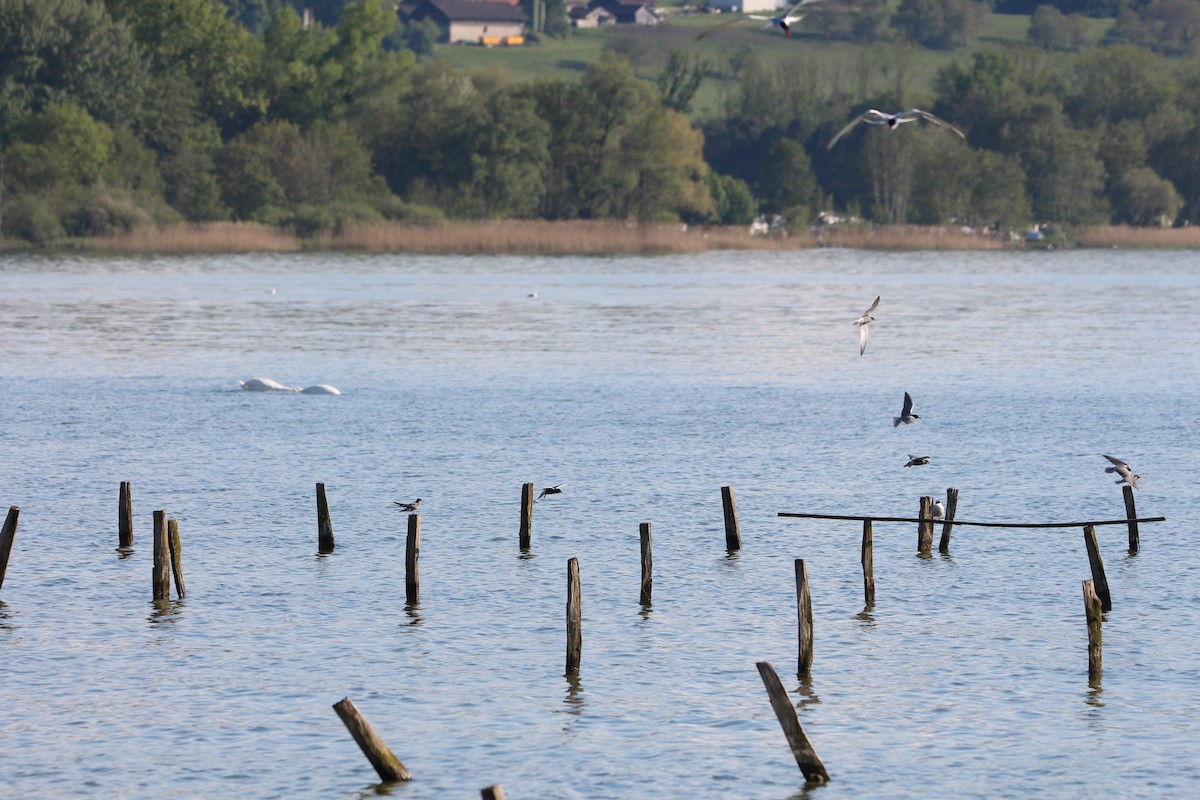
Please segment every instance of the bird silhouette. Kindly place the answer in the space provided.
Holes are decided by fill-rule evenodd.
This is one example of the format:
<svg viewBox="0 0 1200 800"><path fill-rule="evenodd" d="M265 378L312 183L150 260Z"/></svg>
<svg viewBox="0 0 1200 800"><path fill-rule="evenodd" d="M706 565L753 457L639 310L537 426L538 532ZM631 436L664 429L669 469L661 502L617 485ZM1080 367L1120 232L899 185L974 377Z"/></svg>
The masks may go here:
<svg viewBox="0 0 1200 800"><path fill-rule="evenodd" d="M763 30L774 27L782 31L789 39L792 27L803 19L803 15L795 13L801 8L823 0L802 0L789 8L781 15L773 16L749 14L726 20L711 27L698 35L696 39L701 39L732 25L749 19L754 20L764 20Z"/></svg>
<svg viewBox="0 0 1200 800"><path fill-rule="evenodd" d="M393 501L395 505L399 507L403 511L414 512L418 510L422 502L421 498L417 498L413 502L409 503L398 501Z"/></svg>
<svg viewBox="0 0 1200 800"><path fill-rule="evenodd" d="M909 454L909 461L903 466L910 467L929 464L929 456L916 456Z"/></svg>
<svg viewBox="0 0 1200 800"><path fill-rule="evenodd" d="M892 114L885 113L875 109L870 109L854 119L837 133L831 140L827 146L827 150L831 149L839 140L859 123L863 123L875 125L885 125L891 130L904 123L925 120L939 126L947 128L965 140L967 136L959 128L929 112L914 108Z"/></svg>
<svg viewBox="0 0 1200 800"><path fill-rule="evenodd" d="M914 420L919 419L919 416L913 412L913 402L909 393L905 392L901 415L893 418L893 426L898 427L902 422L905 424L911 424Z"/></svg>
<svg viewBox="0 0 1200 800"><path fill-rule="evenodd" d="M537 499L542 499L548 495L563 493L561 487L567 484L559 484L543 488L539 494Z"/></svg>

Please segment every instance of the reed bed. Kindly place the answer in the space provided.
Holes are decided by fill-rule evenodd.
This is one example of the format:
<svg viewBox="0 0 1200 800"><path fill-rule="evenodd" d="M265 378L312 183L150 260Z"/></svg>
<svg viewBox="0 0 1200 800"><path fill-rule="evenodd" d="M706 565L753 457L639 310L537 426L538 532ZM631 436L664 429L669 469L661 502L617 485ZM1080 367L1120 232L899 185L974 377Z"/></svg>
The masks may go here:
<svg viewBox="0 0 1200 800"><path fill-rule="evenodd" d="M961 250L1002 249L1009 245L1002 234L939 226L890 225L886 226L864 225L837 225L827 227L813 234L819 245L874 250Z"/></svg>
<svg viewBox="0 0 1200 800"><path fill-rule="evenodd" d="M222 253L296 251L304 249L304 242L290 232L273 226L242 222L217 222L200 224L187 224L163 227L141 228L128 233L110 237L89 237L79 242L83 250L144 253L151 252L185 253L190 252L218 252Z"/></svg>
<svg viewBox="0 0 1200 800"><path fill-rule="evenodd" d="M1200 227L1162 228L1138 227L1115 225L1083 228L1073 232L1071 237L1075 246L1082 248L1181 249L1191 249L1200 248Z"/></svg>

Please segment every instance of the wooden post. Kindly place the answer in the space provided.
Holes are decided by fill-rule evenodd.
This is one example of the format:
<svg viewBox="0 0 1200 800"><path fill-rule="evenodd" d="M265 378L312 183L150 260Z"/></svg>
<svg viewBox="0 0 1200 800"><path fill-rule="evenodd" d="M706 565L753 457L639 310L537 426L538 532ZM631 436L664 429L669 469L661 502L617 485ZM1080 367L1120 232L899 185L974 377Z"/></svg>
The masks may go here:
<svg viewBox="0 0 1200 800"><path fill-rule="evenodd" d="M819 757L804 733L793 705L776 672L769 662L763 661L756 664L769 696L772 707L787 739L790 748L807 782L824 783L830 780L829 776Z"/></svg>
<svg viewBox="0 0 1200 800"><path fill-rule="evenodd" d="M324 483L316 483L318 538L318 553L327 554L333 552L335 545L330 515Z"/></svg>
<svg viewBox="0 0 1200 800"><path fill-rule="evenodd" d="M741 546L740 528L737 517L736 506L731 486L726 486L721 488L726 541L726 550L740 550Z"/></svg>
<svg viewBox="0 0 1200 800"><path fill-rule="evenodd" d="M519 542L520 550L528 550L531 546L531 534L534 500L534 483L526 483L522 485Z"/></svg>
<svg viewBox="0 0 1200 800"><path fill-rule="evenodd" d="M1084 539L1092 575L1092 580L1095 592L1102 604L1102 610L1106 612L1111 610L1111 598L1094 528L1087 525L1084 529Z"/></svg>
<svg viewBox="0 0 1200 800"><path fill-rule="evenodd" d="M641 580L640 601L645 606L651 603L652 587L652 548L651 523L641 523L639 529L640 536Z"/></svg>
<svg viewBox="0 0 1200 800"><path fill-rule="evenodd" d="M332 706L380 777L384 782L406 781L414 777L395 755L366 719L362 715L350 699L346 698Z"/></svg>
<svg viewBox="0 0 1200 800"><path fill-rule="evenodd" d="M133 529L132 518L131 485L129 481L121 481L119 491L119 507L118 512L119 548L129 548L133 546Z"/></svg>
<svg viewBox="0 0 1200 800"><path fill-rule="evenodd" d="M865 602L867 606L873 605L875 600L875 583L873 575L873 541L872 520L863 520L862 547L862 553L861 557L863 574Z"/></svg>
<svg viewBox="0 0 1200 800"><path fill-rule="evenodd" d="M481 796L482 800L505 800L505 796L502 788L500 784L495 784L481 790Z"/></svg>
<svg viewBox="0 0 1200 800"><path fill-rule="evenodd" d="M7 516L0 531L0 587L2 587L17 528L19 516L19 506L10 506Z"/></svg>
<svg viewBox="0 0 1200 800"><path fill-rule="evenodd" d="M957 503L959 492L958 488L947 488L947 499L944 514L944 520L939 545L939 552L945 554L949 553L949 549L953 524L951 524L955 516Z"/></svg>
<svg viewBox="0 0 1200 800"><path fill-rule="evenodd" d="M154 600L164 600L169 599L170 587L170 561L167 516L166 510L155 510L153 514L154 525L152 587Z"/></svg>
<svg viewBox="0 0 1200 800"><path fill-rule="evenodd" d="M924 496L920 498L919 514L918 531L918 555L928 556L931 552L933 523L928 521L932 512L932 497Z"/></svg>
<svg viewBox="0 0 1200 800"><path fill-rule="evenodd" d="M1099 677L1102 671L1102 603L1096 592L1092 580L1083 580L1082 585L1084 604L1088 630L1088 665L1089 679L1095 679Z"/></svg>
<svg viewBox="0 0 1200 800"><path fill-rule="evenodd" d="M1132 555L1138 552L1140 542L1135 504L1133 487L1125 484L1122 488L1128 523L1128 531L1129 553Z"/></svg>
<svg viewBox="0 0 1200 800"><path fill-rule="evenodd" d="M567 629L566 672L567 676L578 675L581 661L581 594L580 575L578 558L572 557L568 562L568 575L566 617Z"/></svg>
<svg viewBox="0 0 1200 800"><path fill-rule="evenodd" d="M169 552L172 572L175 584L177 597L181 599L185 597L186 591L182 572L181 555L181 541L178 521L174 519L169 519L167 524Z"/></svg>
<svg viewBox="0 0 1200 800"><path fill-rule="evenodd" d="M419 514L409 514L406 545L406 603L411 604L419 603L419 564L420 542L420 525L421 519Z"/></svg>
<svg viewBox="0 0 1200 800"><path fill-rule="evenodd" d="M797 558L794 563L795 571L798 620L798 674L805 675L810 672L813 659L813 621L810 592L805 561Z"/></svg>

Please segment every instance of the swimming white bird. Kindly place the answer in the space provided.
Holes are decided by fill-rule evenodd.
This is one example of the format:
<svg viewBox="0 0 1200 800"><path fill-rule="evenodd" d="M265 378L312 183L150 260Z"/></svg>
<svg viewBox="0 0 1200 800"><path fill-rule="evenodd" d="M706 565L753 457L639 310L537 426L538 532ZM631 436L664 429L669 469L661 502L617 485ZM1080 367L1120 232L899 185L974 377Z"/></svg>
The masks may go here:
<svg viewBox="0 0 1200 800"><path fill-rule="evenodd" d="M245 381L239 380L239 383L244 390L251 391L301 391L297 388L284 385L272 379L266 378L253 378Z"/></svg>
<svg viewBox="0 0 1200 800"><path fill-rule="evenodd" d="M567 484L559 484L552 486L543 488L537 499L542 499L548 495L562 493L562 487Z"/></svg>
<svg viewBox="0 0 1200 800"><path fill-rule="evenodd" d="M1104 455L1107 460L1111 462L1113 466L1105 468L1106 473L1114 473L1120 475L1120 479L1115 482L1118 484L1126 484L1136 489L1141 476L1133 473L1131 466L1122 460L1112 456Z"/></svg>
<svg viewBox="0 0 1200 800"><path fill-rule="evenodd" d="M308 386L301 390L303 394L315 394L338 395L342 394L337 388L327 384L315 384L317 385Z"/></svg>
<svg viewBox="0 0 1200 800"><path fill-rule="evenodd" d="M965 133L950 123L924 110L914 108L892 114L888 114L875 109L870 109L854 119L836 134L827 146L827 150L831 149L835 143L860 122L875 125L887 125L890 130L904 123L917 121L923 119L952 131L965 141Z"/></svg>
<svg viewBox="0 0 1200 800"><path fill-rule="evenodd" d="M944 514L944 505L941 500L934 500L932 507L932 518L942 518Z"/></svg>
<svg viewBox="0 0 1200 800"><path fill-rule="evenodd" d="M410 503L406 503L399 501L393 501L393 503L399 507L401 511L414 512L418 510L422 501L420 497Z"/></svg>
<svg viewBox="0 0 1200 800"><path fill-rule="evenodd" d="M786 10L782 15L772 16L749 14L724 21L709 28L695 38L701 39L719 30L746 19L762 20L766 21L762 28L764 30L774 27L780 29L790 39L791 28L803 19L803 15L796 13L800 8L823 0L802 0Z"/></svg>
<svg viewBox="0 0 1200 800"><path fill-rule="evenodd" d="M871 314L879 304L881 298L878 295L872 305L852 324L859 325L860 347L860 358L864 353L868 338L868 324L876 319Z"/></svg>
<svg viewBox="0 0 1200 800"><path fill-rule="evenodd" d="M919 416L913 412L913 402L909 393L905 392L901 415L893 418L893 426L896 427L902 422L905 424L911 424L914 420L919 419Z"/></svg>
<svg viewBox="0 0 1200 800"><path fill-rule="evenodd" d="M929 464L929 456L916 456L909 454L909 461L903 466L910 467Z"/></svg>

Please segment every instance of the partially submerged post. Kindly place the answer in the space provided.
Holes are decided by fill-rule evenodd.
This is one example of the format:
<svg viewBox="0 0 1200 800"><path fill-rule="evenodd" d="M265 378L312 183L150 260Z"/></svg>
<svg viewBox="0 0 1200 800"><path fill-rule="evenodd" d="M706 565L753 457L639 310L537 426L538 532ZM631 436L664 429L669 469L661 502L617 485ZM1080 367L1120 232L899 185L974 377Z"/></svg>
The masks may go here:
<svg viewBox="0 0 1200 800"><path fill-rule="evenodd" d="M17 528L19 516L19 507L14 505L10 507L2 528L0 528L0 587L2 587Z"/></svg>
<svg viewBox="0 0 1200 800"><path fill-rule="evenodd" d="M133 534L131 492L131 484L127 481L121 481L119 491L118 525L119 539L118 547L123 548L129 548L133 546Z"/></svg>
<svg viewBox="0 0 1200 800"><path fill-rule="evenodd" d="M756 664L769 696L772 707L784 732L793 755L806 780L815 783L826 783L830 778L821 761L804 733L793 705L776 672L769 662L763 661Z"/></svg>
<svg viewBox="0 0 1200 800"><path fill-rule="evenodd" d="M406 544L406 570L405 574L406 602L411 605L419 602L419 564L420 542L420 525L421 519L419 514L408 514L408 522Z"/></svg>
<svg viewBox="0 0 1200 800"><path fill-rule="evenodd" d="M170 587L170 561L167 516L166 510L155 510L153 514L153 555L152 588L154 600L164 600L169 599Z"/></svg>
<svg viewBox="0 0 1200 800"><path fill-rule="evenodd" d="M953 524L951 524L955 516L957 503L959 492L958 488L947 488L947 499L944 514L944 520L939 545L939 552L945 554L949 554L949 549Z"/></svg>
<svg viewBox="0 0 1200 800"><path fill-rule="evenodd" d="M918 521L918 555L929 556L931 552L933 523L930 521L932 512L932 498L928 496L922 496L920 500Z"/></svg>
<svg viewBox="0 0 1200 800"><path fill-rule="evenodd" d="M186 593L181 562L181 541L178 521L174 519L168 519L168 537L169 553L177 597L180 599L184 598Z"/></svg>
<svg viewBox="0 0 1200 800"><path fill-rule="evenodd" d="M406 781L414 777L395 755L366 719L362 715L350 699L346 698L332 706L382 780L386 782Z"/></svg>
<svg viewBox="0 0 1200 800"><path fill-rule="evenodd" d="M872 522L869 518L863 521L862 544L862 552L861 556L863 575L865 602L867 606L873 605L875 600L875 583L873 575L873 539Z"/></svg>
<svg viewBox="0 0 1200 800"><path fill-rule="evenodd" d="M1091 580L1083 580L1082 585L1083 597L1088 630L1088 665L1089 679L1095 679L1099 677L1102 671L1102 605Z"/></svg>
<svg viewBox="0 0 1200 800"><path fill-rule="evenodd" d="M531 533L534 498L534 483L524 483L522 489L519 540L519 546L521 550L528 550L531 546Z"/></svg>
<svg viewBox="0 0 1200 800"><path fill-rule="evenodd" d="M1125 484L1122 488L1128 523L1128 531L1129 553L1132 555L1138 552L1140 543L1133 487Z"/></svg>
<svg viewBox="0 0 1200 800"><path fill-rule="evenodd" d="M641 576L640 602L644 605L651 604L652 586L652 554L651 523L641 523L639 527L640 541Z"/></svg>
<svg viewBox="0 0 1200 800"><path fill-rule="evenodd" d="M725 486L721 488L726 542L726 550L740 550L741 546L740 526L739 526L733 492L731 486Z"/></svg>
<svg viewBox="0 0 1200 800"><path fill-rule="evenodd" d="M568 562L568 577L566 615L567 638L566 657L566 672L567 676L578 675L581 661L581 596L580 575L578 558L572 557Z"/></svg>
<svg viewBox="0 0 1200 800"><path fill-rule="evenodd" d="M481 790L481 796L482 800L505 800L505 796L502 788L500 784L495 784Z"/></svg>
<svg viewBox="0 0 1200 800"><path fill-rule="evenodd" d="M324 483L316 483L318 538L318 553L327 554L333 552L335 546L330 515Z"/></svg>
<svg viewBox="0 0 1200 800"><path fill-rule="evenodd" d="M1095 593L1099 598L1102 605L1102 610L1108 612L1112 607L1110 594L1094 528L1087 525L1084 529L1084 539L1090 566Z"/></svg>
<svg viewBox="0 0 1200 800"><path fill-rule="evenodd" d="M806 567L804 559L796 559L794 564L796 585L798 624L798 674L805 675L809 673L813 659L813 622L811 600Z"/></svg>

